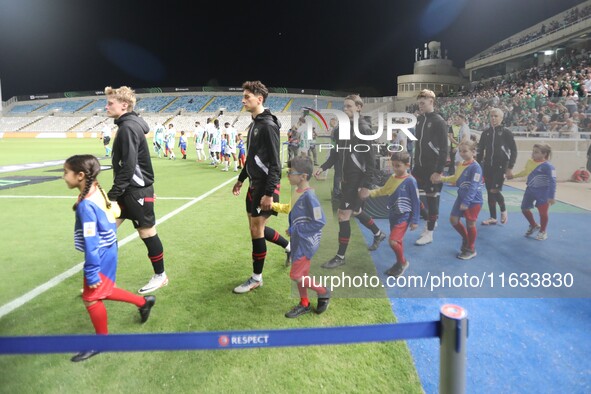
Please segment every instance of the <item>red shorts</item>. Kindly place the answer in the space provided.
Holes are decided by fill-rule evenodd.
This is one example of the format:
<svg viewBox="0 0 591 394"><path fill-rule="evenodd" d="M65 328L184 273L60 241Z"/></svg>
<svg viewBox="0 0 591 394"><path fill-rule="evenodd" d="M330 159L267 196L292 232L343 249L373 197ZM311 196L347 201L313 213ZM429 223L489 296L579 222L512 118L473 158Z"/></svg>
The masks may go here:
<svg viewBox="0 0 591 394"><path fill-rule="evenodd" d="M393 241L402 242L404 236L407 230L409 223L405 221L405 222L400 223L391 227L389 240Z"/></svg>
<svg viewBox="0 0 591 394"><path fill-rule="evenodd" d="M475 204L471 206L471 207L464 211L464 217L469 221L476 221L478 218L479 213L481 209L481 204Z"/></svg>
<svg viewBox="0 0 591 394"><path fill-rule="evenodd" d="M84 301L91 302L105 299L112 294L112 291L116 284L107 277L101 273L98 273L102 283L98 288L92 288L88 287L86 282L86 278L84 278L84 287L82 295L82 298Z"/></svg>
<svg viewBox="0 0 591 394"><path fill-rule="evenodd" d="M299 280L303 277L308 275L310 271L310 260L304 256L292 263L292 266L290 272L290 278L295 281Z"/></svg>

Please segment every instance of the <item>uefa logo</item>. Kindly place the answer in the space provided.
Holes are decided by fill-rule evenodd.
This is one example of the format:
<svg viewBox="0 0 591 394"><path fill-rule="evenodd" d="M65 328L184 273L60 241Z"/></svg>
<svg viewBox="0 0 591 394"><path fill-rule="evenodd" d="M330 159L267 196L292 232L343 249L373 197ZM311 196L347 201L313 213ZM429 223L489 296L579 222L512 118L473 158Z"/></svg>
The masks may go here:
<svg viewBox="0 0 591 394"><path fill-rule="evenodd" d="M229 345L230 341L229 337L226 335L222 335L218 338L218 342L220 346L225 347Z"/></svg>

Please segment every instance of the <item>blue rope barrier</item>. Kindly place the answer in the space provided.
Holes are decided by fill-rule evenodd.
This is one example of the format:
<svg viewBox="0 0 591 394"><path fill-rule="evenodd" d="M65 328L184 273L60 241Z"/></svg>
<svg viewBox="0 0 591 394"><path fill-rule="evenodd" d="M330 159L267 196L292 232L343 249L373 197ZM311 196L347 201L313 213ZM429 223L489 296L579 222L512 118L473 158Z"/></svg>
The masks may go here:
<svg viewBox="0 0 591 394"><path fill-rule="evenodd" d="M0 354L30 354L53 353L68 353L92 350L103 352L202 350L212 350L301 346L345 344L368 342L377 342L440 337L440 321L424 322L321 328L239 331L225 331L172 333L93 335L22 336L0 337Z"/></svg>

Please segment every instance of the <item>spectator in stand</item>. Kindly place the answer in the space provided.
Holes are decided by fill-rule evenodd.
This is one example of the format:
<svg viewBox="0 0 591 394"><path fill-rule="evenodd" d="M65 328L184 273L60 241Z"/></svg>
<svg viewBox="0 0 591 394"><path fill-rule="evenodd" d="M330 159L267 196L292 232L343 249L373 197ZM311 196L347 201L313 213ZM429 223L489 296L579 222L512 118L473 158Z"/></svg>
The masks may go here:
<svg viewBox="0 0 591 394"><path fill-rule="evenodd" d="M574 138L578 137L578 127L574 122L572 118L568 118L565 125L559 130L559 137L567 137Z"/></svg>
<svg viewBox="0 0 591 394"><path fill-rule="evenodd" d="M576 92L571 88L570 87L567 91L565 105L570 115L572 116L574 112L576 112L578 108L578 102L579 98Z"/></svg>
<svg viewBox="0 0 591 394"><path fill-rule="evenodd" d="M541 132L546 132L550 131L551 126L550 123L550 118L548 115L544 115L541 121L537 123L536 127L536 131Z"/></svg>

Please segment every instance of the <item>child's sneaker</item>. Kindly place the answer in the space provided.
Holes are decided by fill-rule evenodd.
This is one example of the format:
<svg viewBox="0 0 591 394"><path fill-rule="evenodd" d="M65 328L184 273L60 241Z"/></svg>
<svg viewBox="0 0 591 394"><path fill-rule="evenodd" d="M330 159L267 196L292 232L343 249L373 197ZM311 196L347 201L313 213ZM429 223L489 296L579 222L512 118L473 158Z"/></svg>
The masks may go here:
<svg viewBox="0 0 591 394"><path fill-rule="evenodd" d="M497 219L493 218L490 218L485 220L480 224L485 225L496 225L497 223Z"/></svg>
<svg viewBox="0 0 591 394"><path fill-rule="evenodd" d="M77 354L72 357L71 360L73 362L79 362L84 361L100 353L97 351L91 350L89 351L84 351Z"/></svg>
<svg viewBox="0 0 591 394"><path fill-rule="evenodd" d="M395 277L396 278L402 275L406 271L409 266L409 261L407 260L404 264L397 262L389 269L385 272L386 275Z"/></svg>
<svg viewBox="0 0 591 394"><path fill-rule="evenodd" d="M507 211L502 211L501 214L501 218L500 220L501 224L506 224L508 221L508 215Z"/></svg>
<svg viewBox="0 0 591 394"><path fill-rule="evenodd" d="M539 231L540 227L539 225L531 226L531 224L525 234L526 237L531 236L534 232Z"/></svg>
<svg viewBox="0 0 591 394"><path fill-rule="evenodd" d="M321 314L327 310L329 305L331 296L331 292L329 288L326 288L326 293L323 295L319 295L318 297L316 311L317 314Z"/></svg>
<svg viewBox="0 0 591 394"><path fill-rule="evenodd" d="M285 313L285 317L290 318L296 318L304 314L308 313L312 311L312 309L311 305L305 306L300 303L294 307L289 311Z"/></svg>
<svg viewBox="0 0 591 394"><path fill-rule="evenodd" d="M458 259L467 260L474 258L477 254L475 250L466 249L459 254L457 256Z"/></svg>
<svg viewBox="0 0 591 394"><path fill-rule="evenodd" d="M150 314L151 309L154 305L156 300L155 296L149 295L151 296L143 296L146 301L146 302L143 307L138 308L140 315L141 319L141 323L145 323L148 319Z"/></svg>
<svg viewBox="0 0 591 394"><path fill-rule="evenodd" d="M543 241L541 240L546 240L548 237L547 233L543 231L539 231L535 239L538 240Z"/></svg>

